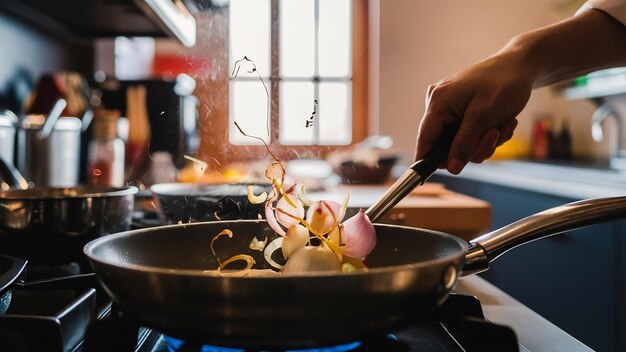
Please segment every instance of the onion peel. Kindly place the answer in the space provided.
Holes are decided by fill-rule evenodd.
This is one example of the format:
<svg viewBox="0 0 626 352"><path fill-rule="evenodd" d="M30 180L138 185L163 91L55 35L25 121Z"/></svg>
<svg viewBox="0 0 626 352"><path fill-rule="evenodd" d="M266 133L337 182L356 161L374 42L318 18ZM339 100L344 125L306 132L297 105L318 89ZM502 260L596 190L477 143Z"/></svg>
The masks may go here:
<svg viewBox="0 0 626 352"><path fill-rule="evenodd" d="M222 263L218 256L217 256L215 251L214 248L214 244L215 240L222 236L226 235L227 236L230 238L234 237L233 236L233 232L232 231L228 229L225 229L213 237L211 241L210 246L212 253L216 259L217 259L220 264Z"/></svg>
<svg viewBox="0 0 626 352"><path fill-rule="evenodd" d="M247 272L251 270L252 266L256 263L253 257L249 255L243 254L239 254L228 258L225 262L221 263L217 270L221 275L228 276L244 276ZM246 261L247 264L245 268L232 273L221 273L225 266L235 261L240 261L238 260Z"/></svg>
<svg viewBox="0 0 626 352"><path fill-rule="evenodd" d="M277 250L282 248L283 240L284 242L284 237L277 237L277 238L271 241L265 248L264 253L264 257L267 262L273 267L279 270L283 268L283 265L279 264L276 262L271 258L274 252Z"/></svg>

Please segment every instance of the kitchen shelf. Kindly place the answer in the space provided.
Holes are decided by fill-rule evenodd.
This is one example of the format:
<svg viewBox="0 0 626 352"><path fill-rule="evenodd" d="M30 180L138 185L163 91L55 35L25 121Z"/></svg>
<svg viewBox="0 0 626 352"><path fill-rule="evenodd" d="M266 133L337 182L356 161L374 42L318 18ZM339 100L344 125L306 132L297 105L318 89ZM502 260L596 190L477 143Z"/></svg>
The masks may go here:
<svg viewBox="0 0 626 352"><path fill-rule="evenodd" d="M154 18L150 16L132 0L92 0L86 1L64 0L0 0L0 12L4 12L26 23L31 26L65 39L71 42L88 41L98 38L121 36L135 36L164 37L168 35Z"/></svg>

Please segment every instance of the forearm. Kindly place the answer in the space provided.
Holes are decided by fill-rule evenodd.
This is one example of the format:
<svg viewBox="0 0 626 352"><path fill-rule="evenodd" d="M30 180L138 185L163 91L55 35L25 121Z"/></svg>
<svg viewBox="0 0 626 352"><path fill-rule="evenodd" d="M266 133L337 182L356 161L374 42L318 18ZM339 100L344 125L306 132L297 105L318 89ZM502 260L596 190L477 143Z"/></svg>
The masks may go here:
<svg viewBox="0 0 626 352"><path fill-rule="evenodd" d="M620 66L626 66L626 27L622 24L604 12L597 10L588 10L579 15L553 25L541 28L515 37L496 55L517 55L523 62L528 74L534 77L534 86L539 87L578 76L596 70Z"/></svg>

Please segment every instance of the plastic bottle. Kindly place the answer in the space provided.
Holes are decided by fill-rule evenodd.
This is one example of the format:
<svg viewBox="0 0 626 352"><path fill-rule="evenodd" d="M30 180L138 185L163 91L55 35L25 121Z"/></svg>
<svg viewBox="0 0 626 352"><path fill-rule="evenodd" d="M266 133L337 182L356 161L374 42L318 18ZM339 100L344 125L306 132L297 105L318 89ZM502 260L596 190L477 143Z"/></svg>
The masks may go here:
<svg viewBox="0 0 626 352"><path fill-rule="evenodd" d="M117 120L120 114L117 110L110 110L98 109L93 122L93 138L90 142L88 149L88 182L93 185L119 187L124 186L125 143L119 138L117 132Z"/></svg>

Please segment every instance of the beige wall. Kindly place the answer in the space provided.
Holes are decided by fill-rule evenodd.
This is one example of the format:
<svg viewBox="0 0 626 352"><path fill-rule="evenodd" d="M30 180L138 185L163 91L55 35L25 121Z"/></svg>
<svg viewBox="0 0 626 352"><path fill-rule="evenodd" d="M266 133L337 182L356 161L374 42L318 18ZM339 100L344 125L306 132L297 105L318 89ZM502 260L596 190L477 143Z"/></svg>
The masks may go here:
<svg viewBox="0 0 626 352"><path fill-rule="evenodd" d="M406 162L411 161L417 129L424 109L423 97L427 86L491 54L497 50L516 34L566 18L575 12L575 8L562 6L562 0L380 0L380 133L394 136L397 146L406 151ZM570 120L574 143L574 153L581 156L601 156L606 153L606 145L593 142L590 137L589 118L593 111L593 105L587 101L564 101L554 89L544 88L533 92L531 99L519 118L520 123L515 136L529 142L533 116L548 112L558 120L564 117Z"/></svg>

